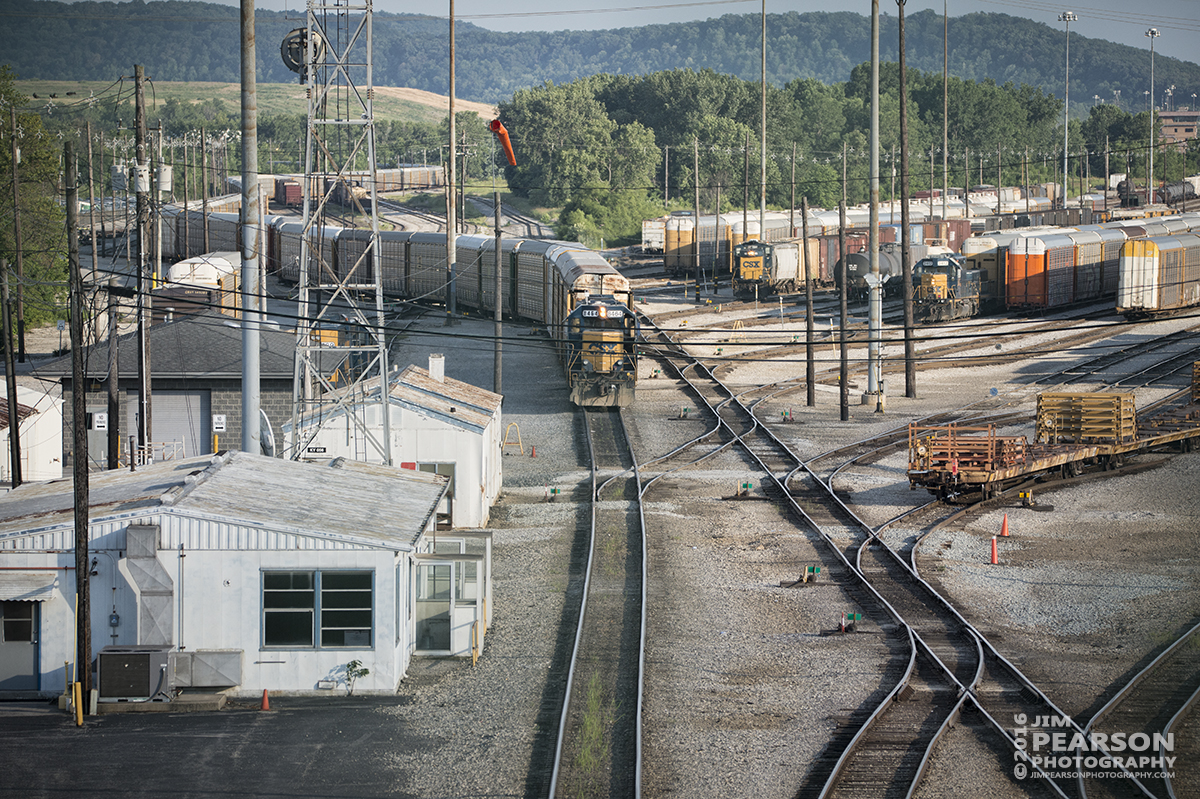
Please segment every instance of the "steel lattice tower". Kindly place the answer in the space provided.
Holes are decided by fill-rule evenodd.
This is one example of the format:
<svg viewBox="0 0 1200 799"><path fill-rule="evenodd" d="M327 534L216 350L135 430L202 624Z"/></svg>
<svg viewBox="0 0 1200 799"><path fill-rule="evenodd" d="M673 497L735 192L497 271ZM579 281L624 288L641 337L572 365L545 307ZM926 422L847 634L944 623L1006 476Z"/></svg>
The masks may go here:
<svg viewBox="0 0 1200 799"><path fill-rule="evenodd" d="M353 431L356 459L392 464L387 392L388 358L380 260L378 202L373 104L372 2L308 1L306 6L307 34L302 43L306 68L300 71L308 103L303 192L303 229L300 248L299 307L293 397L291 448L285 456L295 460L329 457L323 452L309 452L314 436L334 418L349 418ZM349 244L340 247L335 255L328 228L342 215L355 215L360 227ZM382 441L365 423L363 411L376 401L382 406ZM363 208L363 198L370 197L369 209Z"/></svg>

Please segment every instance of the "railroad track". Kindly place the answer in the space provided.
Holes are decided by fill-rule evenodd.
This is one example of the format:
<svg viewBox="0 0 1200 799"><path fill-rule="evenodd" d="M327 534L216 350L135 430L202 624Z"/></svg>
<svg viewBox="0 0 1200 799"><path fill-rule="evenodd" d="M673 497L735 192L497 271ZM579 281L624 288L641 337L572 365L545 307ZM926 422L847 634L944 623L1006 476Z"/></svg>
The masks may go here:
<svg viewBox="0 0 1200 799"><path fill-rule="evenodd" d="M762 388L734 396L705 366L659 332L664 345L657 354L666 359L770 479L767 495L781 500L830 545L841 567L831 574L856 584L863 610L877 618L890 617L912 643L908 667L886 699L847 742L844 735L835 737L801 789L801 796L907 796L918 783L940 735L968 705L980 713L1014 756L1018 751L1017 741L1004 725L1031 714L1066 718L1052 701L994 648L955 608L922 579L911 563L890 547L837 497L832 488L768 431L744 402ZM1040 778L1051 792L1064 797L1073 789L1069 779L1035 765L1014 772L1015 776ZM1107 786L1123 795L1145 790L1125 774ZM648 320L643 332L655 329Z"/></svg>
<svg viewBox="0 0 1200 799"><path fill-rule="evenodd" d="M581 409L591 456L592 486L591 536L583 598L563 706L550 791L550 797L640 796L641 768L641 715L645 637L646 547L640 474L619 409Z"/></svg>
<svg viewBox="0 0 1200 799"><path fill-rule="evenodd" d="M390 221L406 230L414 230L432 232L440 232L445 230L445 216L434 214L416 208L385 200L379 200L380 210L391 216ZM411 220L413 219L418 220L415 225Z"/></svg>
<svg viewBox="0 0 1200 799"><path fill-rule="evenodd" d="M553 230L536 218L501 204L501 223L503 228L517 228L516 235L523 238L542 238L553 237ZM489 221L494 220L495 206L490 198L473 196L468 199L480 212L485 214ZM513 235L510 230L508 235Z"/></svg>
<svg viewBox="0 0 1200 799"><path fill-rule="evenodd" d="M1193 708L1200 693L1200 623L1188 629L1150 663L1135 675L1094 715L1085 728L1090 735L1105 734L1111 742L1113 733L1124 733L1127 744L1113 754L1124 757L1174 758L1172 767L1149 765L1138 770L1151 776L1142 777L1143 784L1160 799L1177 796L1172 781L1167 775L1181 768L1186 761L1176 755L1174 739L1181 722ZM1103 785L1081 775L1079 781L1080 795L1086 799L1102 799L1109 795ZM1146 747L1130 737L1139 733L1145 737ZM1095 758L1095 753L1085 751L1082 755ZM1077 752L1062 752L1069 757ZM1049 746L1042 747L1049 755Z"/></svg>

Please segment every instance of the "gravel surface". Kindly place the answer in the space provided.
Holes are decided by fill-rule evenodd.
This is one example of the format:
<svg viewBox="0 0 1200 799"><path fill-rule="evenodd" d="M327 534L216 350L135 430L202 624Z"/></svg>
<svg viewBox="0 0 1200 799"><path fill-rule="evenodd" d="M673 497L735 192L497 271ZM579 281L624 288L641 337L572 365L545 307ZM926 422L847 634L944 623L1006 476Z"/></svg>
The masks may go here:
<svg viewBox="0 0 1200 799"><path fill-rule="evenodd" d="M882 619L868 618L856 635L829 635L843 611L855 609L824 544L766 502L728 500L738 482L762 479L733 451L670 473L648 491L650 586L644 721L644 795L793 797L834 731L852 712L871 707L891 687L883 669L900 655ZM412 776L403 789L422 796L543 796L547 764L539 752L555 731L570 645L561 632L573 625L581 591L588 477L577 411L570 406L560 369L545 339L506 322L504 421L519 424L526 454L505 457L504 494L493 512L495 621L478 665L444 660L416 660L390 713L429 731L426 746L394 755ZM1094 712L1109 691L1200 613L1191 536L1197 525L1200 455L1175 456L1154 471L1039 493L1038 500L1054 510L996 509L923 542L921 568L999 646L1072 715ZM919 399L904 399L902 378L894 378L885 415L855 404L848 422L840 421L836 390L821 387L815 408L806 408L802 391L764 405L762 417L775 418L790 407L795 423L775 427L805 458L938 411L998 395L1023 398L1032 418L1032 393L1024 386L1029 364L921 372ZM642 361L638 400L627 412L633 443L641 462L660 456L713 426L677 381L648 358ZM935 755L921 797L1027 796L992 750L989 733L965 721L955 727ZM491 322L470 321L448 328L431 319L399 345L397 363L424 363L430 350L447 353L446 374L491 389L492 349L472 336L490 334ZM928 499L906 485L904 452L840 474L836 485L873 525ZM804 375L803 357L737 364L729 382L746 386ZM987 564L988 547L1006 511L1013 535L1004 542L1000 567ZM822 580L810 587L780 588L807 564L823 564ZM639 303L639 310L677 310L678 299ZM895 545L919 534L912 526L887 533ZM644 471L644 480L681 464L679 459ZM836 366L836 353L822 352L824 366ZM694 409L688 420L672 421L683 407Z"/></svg>

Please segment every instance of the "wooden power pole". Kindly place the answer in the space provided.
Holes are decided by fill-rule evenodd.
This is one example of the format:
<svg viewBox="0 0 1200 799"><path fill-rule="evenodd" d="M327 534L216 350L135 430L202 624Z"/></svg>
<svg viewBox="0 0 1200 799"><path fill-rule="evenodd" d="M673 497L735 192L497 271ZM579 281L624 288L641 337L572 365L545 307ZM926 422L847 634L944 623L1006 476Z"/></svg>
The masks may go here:
<svg viewBox="0 0 1200 799"><path fill-rule="evenodd" d="M75 547L75 572L77 596L77 681L81 683L83 707L87 708L91 685L91 639L89 579L90 571L89 551L90 505L88 474L88 447L86 423L86 390L83 361L83 320L84 312L82 276L80 271L77 220L77 173L73 143L68 139L64 145L69 277L70 285L70 332L72 359L73 463Z"/></svg>

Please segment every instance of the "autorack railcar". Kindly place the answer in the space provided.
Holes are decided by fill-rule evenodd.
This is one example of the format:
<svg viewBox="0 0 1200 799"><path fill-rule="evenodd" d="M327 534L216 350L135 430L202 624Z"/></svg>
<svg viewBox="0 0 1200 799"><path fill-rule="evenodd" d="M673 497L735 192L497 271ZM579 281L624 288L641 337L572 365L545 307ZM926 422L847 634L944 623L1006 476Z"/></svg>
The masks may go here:
<svg viewBox="0 0 1200 799"><path fill-rule="evenodd" d="M1158 236L1126 242L1121 251L1120 262L1120 277L1117 295L1116 310L1128 318L1146 318L1162 315L1200 305L1200 234L1186 233L1172 236Z"/></svg>
<svg viewBox="0 0 1200 799"><path fill-rule="evenodd" d="M556 343L568 373L572 401L582 405L626 405L633 401L636 378L637 323L629 281L598 254L576 243L506 238L501 240L500 274L502 310L509 316L544 325ZM379 265L384 296L394 300L444 302L448 282L445 234L386 230L379 235ZM364 230L326 226L309 229L306 280L312 285L344 281L349 285L374 286L374 260L368 249L371 234ZM490 316L495 308L496 260L494 236L464 235L456 237L455 303L458 308ZM264 220L267 268L292 284L300 281L303 226L293 218L273 216ZM164 236L164 255L185 258L184 213L177 207L165 215L170 234ZM235 218L219 217L215 222L225 249L238 249L240 227ZM188 217L188 239L196 246L195 215ZM568 325L574 311L585 303L598 313L581 313Z"/></svg>

